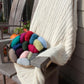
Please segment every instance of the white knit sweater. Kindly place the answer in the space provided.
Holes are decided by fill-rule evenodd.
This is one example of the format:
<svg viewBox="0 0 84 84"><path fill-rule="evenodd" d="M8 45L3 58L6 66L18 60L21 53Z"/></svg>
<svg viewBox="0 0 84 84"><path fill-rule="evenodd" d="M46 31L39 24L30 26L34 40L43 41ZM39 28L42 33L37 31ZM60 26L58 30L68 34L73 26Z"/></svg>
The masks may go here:
<svg viewBox="0 0 84 84"><path fill-rule="evenodd" d="M51 58L52 62L53 62L59 65L63 65L67 63L67 62L70 58L73 51L75 47L76 36L77 26L77 22L76 18L77 18L76 12L77 8L77 0L39 0L39 3L38 4L35 12L31 23L30 30L36 33L40 36L41 36L47 41L48 45L48 48L50 48L39 55L40 56L46 56ZM17 74L22 84L44 84L44 79L40 69L37 68L33 69L26 69L19 67L21 68L20 70L16 64L16 69L18 73ZM29 79L27 78L28 74L30 78ZM35 82L33 82L29 80L33 80ZM24 75L23 77L21 76ZM35 77L32 76L34 75ZM35 70L35 74L34 72ZM22 74L23 73L25 74Z"/></svg>

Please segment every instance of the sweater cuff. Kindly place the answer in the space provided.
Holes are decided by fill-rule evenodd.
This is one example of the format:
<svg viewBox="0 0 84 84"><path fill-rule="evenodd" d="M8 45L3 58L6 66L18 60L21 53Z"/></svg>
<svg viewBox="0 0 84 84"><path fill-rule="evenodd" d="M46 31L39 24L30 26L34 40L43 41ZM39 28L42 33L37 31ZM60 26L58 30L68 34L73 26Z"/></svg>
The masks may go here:
<svg viewBox="0 0 84 84"><path fill-rule="evenodd" d="M50 57L52 62L57 64L61 66L62 65L66 64L69 59L70 58L66 56L65 47L61 44L59 44L55 47L50 48L43 52L38 55L39 58L39 56L42 57Z"/></svg>

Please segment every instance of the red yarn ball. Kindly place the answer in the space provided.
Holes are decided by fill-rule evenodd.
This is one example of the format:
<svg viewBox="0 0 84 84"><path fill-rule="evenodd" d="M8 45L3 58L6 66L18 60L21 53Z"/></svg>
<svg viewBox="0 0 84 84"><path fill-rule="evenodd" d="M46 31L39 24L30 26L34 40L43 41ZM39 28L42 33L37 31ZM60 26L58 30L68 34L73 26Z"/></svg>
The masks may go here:
<svg viewBox="0 0 84 84"><path fill-rule="evenodd" d="M29 42L29 40L30 38L33 33L32 31L28 31L25 36L25 41Z"/></svg>
<svg viewBox="0 0 84 84"><path fill-rule="evenodd" d="M34 45L30 44L28 46L28 50L32 52L33 53L39 53L39 52L35 47Z"/></svg>

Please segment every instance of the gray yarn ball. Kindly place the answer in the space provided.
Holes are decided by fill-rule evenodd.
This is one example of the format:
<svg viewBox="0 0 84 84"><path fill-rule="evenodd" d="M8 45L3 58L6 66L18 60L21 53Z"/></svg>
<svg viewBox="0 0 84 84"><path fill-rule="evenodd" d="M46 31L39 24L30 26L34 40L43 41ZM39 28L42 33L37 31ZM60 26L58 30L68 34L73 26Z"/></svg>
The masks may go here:
<svg viewBox="0 0 84 84"><path fill-rule="evenodd" d="M17 57L15 53L15 50L14 49L10 49L9 52L9 57L12 62L16 62L17 61Z"/></svg>
<svg viewBox="0 0 84 84"><path fill-rule="evenodd" d="M31 60L33 60L37 55L38 57L38 53L33 53L30 59Z"/></svg>

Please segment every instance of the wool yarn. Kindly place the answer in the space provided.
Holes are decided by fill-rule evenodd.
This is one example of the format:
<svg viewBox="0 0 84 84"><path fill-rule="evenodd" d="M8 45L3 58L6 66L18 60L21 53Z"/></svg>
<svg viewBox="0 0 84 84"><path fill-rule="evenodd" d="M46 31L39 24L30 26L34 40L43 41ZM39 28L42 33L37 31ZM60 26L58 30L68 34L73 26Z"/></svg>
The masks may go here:
<svg viewBox="0 0 84 84"><path fill-rule="evenodd" d="M32 31L28 31L25 36L25 41L28 41L28 43L31 36L33 33Z"/></svg>
<svg viewBox="0 0 84 84"><path fill-rule="evenodd" d="M19 36L15 36L17 37L12 40L11 47L12 47L20 42L20 34Z"/></svg>
<svg viewBox="0 0 84 84"><path fill-rule="evenodd" d="M34 40L38 38L38 35L36 34L32 34L32 35L29 41L30 44L33 44Z"/></svg>
<svg viewBox="0 0 84 84"><path fill-rule="evenodd" d="M39 53L43 51L47 48L47 44L45 40L41 37L40 37L36 34L31 31L27 31L29 32L22 33L22 34L18 36L14 39L13 40L11 44L12 50L9 51L10 57L12 60L13 58L13 62L16 62L16 59L17 61L17 62L18 64L27 66L28 65L32 64L30 63L32 59L33 60L36 56L38 56ZM19 59L17 60L17 57ZM13 54L12 56L10 55Z"/></svg>
<svg viewBox="0 0 84 84"><path fill-rule="evenodd" d="M38 56L38 53L33 53L29 60L31 61L32 60L37 56Z"/></svg>
<svg viewBox="0 0 84 84"><path fill-rule="evenodd" d="M15 50L11 48L9 51L9 58L10 58L12 62L16 62L17 61L17 57L15 53Z"/></svg>
<svg viewBox="0 0 84 84"><path fill-rule="evenodd" d="M33 53L30 51L27 57L28 59L28 61L31 57Z"/></svg>
<svg viewBox="0 0 84 84"><path fill-rule="evenodd" d="M25 39L26 32L24 33L22 33L20 37L20 43L22 43L26 40Z"/></svg>
<svg viewBox="0 0 84 84"><path fill-rule="evenodd" d="M14 44L13 48L15 51L19 48L23 47L22 46L22 45L23 44L19 43L15 45Z"/></svg>
<svg viewBox="0 0 84 84"><path fill-rule="evenodd" d="M18 59L23 51L23 49L21 48L17 49L16 52L17 57Z"/></svg>
<svg viewBox="0 0 84 84"><path fill-rule="evenodd" d="M35 39L33 44L38 51L40 51L44 48L43 47L41 43L37 38L36 41Z"/></svg>
<svg viewBox="0 0 84 84"><path fill-rule="evenodd" d="M44 48L47 48L47 42L43 39L45 38L39 37L38 38L39 42L40 41Z"/></svg>
<svg viewBox="0 0 84 84"><path fill-rule="evenodd" d="M38 53L39 52L35 47L34 45L30 44L28 46L28 50L32 52L33 53Z"/></svg>
<svg viewBox="0 0 84 84"><path fill-rule="evenodd" d="M25 40L22 44L22 49L25 50L23 51L28 50L28 42L26 41Z"/></svg>
<svg viewBox="0 0 84 84"><path fill-rule="evenodd" d="M17 61L18 64L26 66L30 65L30 63L28 59L26 58L18 58Z"/></svg>
<svg viewBox="0 0 84 84"><path fill-rule="evenodd" d="M28 56L29 52L30 51L26 51L22 52L22 54L20 56L20 58L26 58Z"/></svg>

